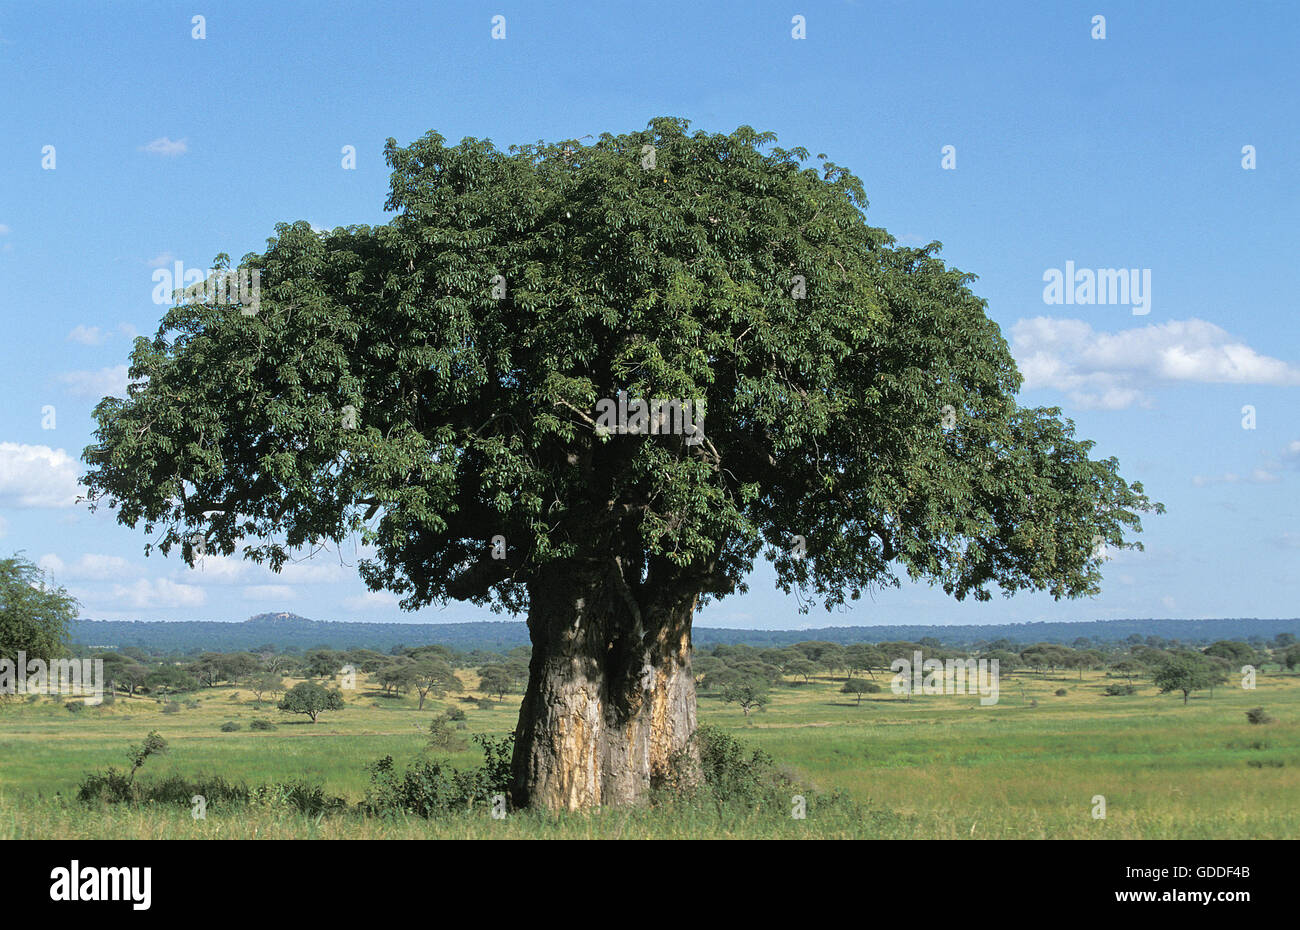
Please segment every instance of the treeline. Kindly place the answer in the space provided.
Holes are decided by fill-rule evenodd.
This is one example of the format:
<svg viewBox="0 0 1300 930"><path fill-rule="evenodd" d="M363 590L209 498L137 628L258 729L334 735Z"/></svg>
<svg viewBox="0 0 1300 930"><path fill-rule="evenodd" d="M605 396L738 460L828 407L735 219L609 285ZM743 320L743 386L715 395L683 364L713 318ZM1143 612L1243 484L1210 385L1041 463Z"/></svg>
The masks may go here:
<svg viewBox="0 0 1300 930"><path fill-rule="evenodd" d="M1269 666L1294 670L1300 663L1300 647L1294 634L1282 633L1270 640L1220 640L1203 647L1161 637L1132 634L1127 642L1100 646L1081 636L1071 645L1043 642L1022 646L1006 638L983 643L976 649L955 648L929 636L918 640L843 645L827 641L807 641L781 648L760 648L743 644L719 644L707 650L697 650L691 663L701 692L715 694L748 712L766 705L770 688L782 684L797 686L811 682L816 677L844 676L842 692L859 695L880 691L877 674L887 683L895 660L915 661L960 659L997 660L1000 675L1070 671L1102 671L1126 683L1107 687L1111 695L1135 694L1134 679L1150 680L1163 692L1182 691L1185 701L1190 692L1214 688L1249 665L1261 671Z"/></svg>
<svg viewBox="0 0 1300 930"><path fill-rule="evenodd" d="M255 650L268 643L281 651L326 648L338 650L365 649L386 653L392 650L438 644L462 652L504 652L531 643L525 623L513 621L431 624L334 622L309 620L290 614L264 614L240 623L205 621L121 621L73 620L68 626L72 641L85 647L121 649L130 646L156 651L190 654L200 651L230 652ZM1095 645L1122 643L1134 636L1176 640L1190 644L1205 644L1224 639L1268 641L1282 633L1300 634L1300 619L1244 619L1194 620L1122 620L957 626L901 625L826 628L811 630L745 630L696 627L692 634L696 648L705 649L722 644L740 644L763 648L781 648L805 641L823 641L844 645L938 639L949 645L974 648L1002 639L1024 643L1049 642L1069 645L1083 637Z"/></svg>
<svg viewBox="0 0 1300 930"><path fill-rule="evenodd" d="M117 651L91 650L86 657L103 660L106 690L130 695L173 696L215 687L236 687L250 691L258 702L284 693L286 678L312 679L346 688L356 686L357 677L363 675L369 684L388 696L418 695L421 710L426 699L463 690L463 684L454 673L456 669L475 669L482 693L503 695L523 688L528 678L529 647L517 647L504 653L480 651L460 652L441 645L400 648L384 653L366 649L338 650L279 651L268 645L255 650L230 652L202 652L196 655L149 652L140 647L129 646Z"/></svg>
<svg viewBox="0 0 1300 930"><path fill-rule="evenodd" d="M888 677L894 660L997 659L1000 674L1101 671L1132 684L1133 679L1148 679L1180 657L1193 656L1210 677L1238 672L1245 666L1295 669L1300 663L1300 645L1293 634L1283 633L1270 640L1221 640L1204 647L1153 636L1132 635L1126 643L1097 645L1082 637L1070 645L1045 642L1022 645L1006 639L993 640L969 650L931 638L845 645L812 639L781 648L761 648L743 644L722 644L694 651L693 668L701 692L718 694L748 710L765 704L767 690L776 685L809 683L816 677L844 676L850 693L870 692L877 675ZM150 653L140 647L91 652L88 657L102 659L109 690L127 694L174 695L220 686L246 688L258 702L284 692L286 678L298 678L349 687L348 676L364 675L369 686L388 696L417 695L421 709L427 699L464 689L455 669L474 670L480 693L499 698L522 691L528 680L530 649L522 645L501 653L479 650L461 652L442 645L396 648L387 654L367 649L279 651L268 645L256 650L191 654ZM851 683L859 677L867 680L862 688Z"/></svg>

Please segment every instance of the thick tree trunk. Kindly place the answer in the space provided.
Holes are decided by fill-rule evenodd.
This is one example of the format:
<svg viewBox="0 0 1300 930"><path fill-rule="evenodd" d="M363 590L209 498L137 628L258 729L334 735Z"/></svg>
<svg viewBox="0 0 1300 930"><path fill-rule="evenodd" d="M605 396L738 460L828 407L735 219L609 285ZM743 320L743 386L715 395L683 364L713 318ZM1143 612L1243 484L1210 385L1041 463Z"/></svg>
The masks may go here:
<svg viewBox="0 0 1300 930"><path fill-rule="evenodd" d="M529 626L533 647L528 687L522 704L514 748L512 798L515 805L571 811L594 806L634 804L644 800L652 787L693 783L699 778L695 684L690 667L690 629L696 599L693 593L658 599L652 604L638 605L620 576L596 569L561 573L529 586Z"/></svg>

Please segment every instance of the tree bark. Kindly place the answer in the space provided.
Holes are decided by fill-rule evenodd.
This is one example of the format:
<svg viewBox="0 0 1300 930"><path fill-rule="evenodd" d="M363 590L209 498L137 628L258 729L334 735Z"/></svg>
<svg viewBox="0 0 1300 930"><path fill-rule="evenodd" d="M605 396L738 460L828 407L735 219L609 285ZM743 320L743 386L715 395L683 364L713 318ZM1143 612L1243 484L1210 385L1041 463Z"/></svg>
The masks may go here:
<svg viewBox="0 0 1300 930"><path fill-rule="evenodd" d="M653 787L695 783L699 777L695 683L690 666L691 626L697 595L677 592L639 604L616 564L613 570L600 566L553 572L546 580L529 584L529 628L533 646L528 685L522 702L512 764L512 803L554 810L575 810L602 805L630 805L645 801Z"/></svg>

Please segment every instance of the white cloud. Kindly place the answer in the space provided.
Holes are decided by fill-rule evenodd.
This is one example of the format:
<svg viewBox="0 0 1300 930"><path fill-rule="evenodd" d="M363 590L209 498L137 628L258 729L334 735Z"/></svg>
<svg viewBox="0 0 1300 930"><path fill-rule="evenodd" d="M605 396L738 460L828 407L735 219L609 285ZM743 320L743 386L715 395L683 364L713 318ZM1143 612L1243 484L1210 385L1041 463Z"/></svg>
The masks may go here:
<svg viewBox="0 0 1300 930"><path fill-rule="evenodd" d="M172 252L163 252L148 261L149 267L157 269L169 266L173 264L175 257Z"/></svg>
<svg viewBox="0 0 1300 930"><path fill-rule="evenodd" d="M1230 472L1215 476L1196 476L1191 480L1196 487L1203 487L1216 484L1267 484L1279 482L1280 477L1277 473L1266 468L1255 468L1248 474L1241 474Z"/></svg>
<svg viewBox="0 0 1300 930"><path fill-rule="evenodd" d="M1248 474L1240 474L1232 472L1214 476L1194 476L1192 482L1194 486L1199 487L1221 484L1272 484L1280 481L1282 477L1280 473L1286 467L1300 467L1300 440L1290 442L1284 449L1278 459L1271 458L1263 466L1252 469Z"/></svg>
<svg viewBox="0 0 1300 930"><path fill-rule="evenodd" d="M128 367L124 364L94 371L82 370L67 372L59 376L59 380L73 396L98 400L105 396L126 397L126 390L129 382Z"/></svg>
<svg viewBox="0 0 1300 930"><path fill-rule="evenodd" d="M72 506L81 490L77 483L78 470L76 461L62 449L56 450L47 446L10 443L0 443L0 505L23 508L60 508Z"/></svg>
<svg viewBox="0 0 1300 930"><path fill-rule="evenodd" d="M358 596L345 598L342 604L351 609L357 611L376 609L392 610L398 607L398 597L390 591L368 591Z"/></svg>
<svg viewBox="0 0 1300 930"><path fill-rule="evenodd" d="M197 559L193 568L185 567L179 570L187 580L211 584L233 584L244 580L250 565L234 557L209 554Z"/></svg>
<svg viewBox="0 0 1300 930"><path fill-rule="evenodd" d="M184 154L189 150L185 139L174 141L167 137L161 137L153 140L141 147L141 151L165 157L172 157Z"/></svg>
<svg viewBox="0 0 1300 930"><path fill-rule="evenodd" d="M284 602L293 600L295 593L293 588L288 585L272 585L256 585L245 587L242 593L243 600L259 602L263 601Z"/></svg>
<svg viewBox="0 0 1300 930"><path fill-rule="evenodd" d="M1285 386L1300 385L1300 367L1260 354L1218 326L1202 320L1171 321L1107 333L1096 331L1084 320L1038 317L1018 321L1012 328L1012 350L1025 380L1024 389L1052 388L1066 393L1072 403L1088 408L1121 409L1150 402L1145 392L1157 383L1223 383Z"/></svg>
<svg viewBox="0 0 1300 930"><path fill-rule="evenodd" d="M348 580L350 576L343 566L325 559L296 562L286 562L278 574L265 565L245 560L240 557L210 554L199 559L193 569L183 568L177 577L183 577L185 581L200 584L253 584L276 585L299 584L322 584Z"/></svg>
<svg viewBox="0 0 1300 930"><path fill-rule="evenodd" d="M100 345L108 338L108 334L96 326L89 327L79 324L68 333L67 340L84 345Z"/></svg>
<svg viewBox="0 0 1300 930"><path fill-rule="evenodd" d="M350 574L337 562L318 561L314 562L303 561L286 563L277 577L289 583L308 584L317 584L347 580Z"/></svg>
<svg viewBox="0 0 1300 930"><path fill-rule="evenodd" d="M77 561L68 566L57 554L49 553L37 559L38 566L48 573L58 576L59 580L92 580L101 581L119 579L132 572L130 564L122 557L96 553L84 553Z"/></svg>
<svg viewBox="0 0 1300 930"><path fill-rule="evenodd" d="M201 588L191 585L179 584L163 578L154 580L142 579L130 585L115 584L112 588L112 597L125 606L136 608L172 608L201 606L206 600L205 592Z"/></svg>

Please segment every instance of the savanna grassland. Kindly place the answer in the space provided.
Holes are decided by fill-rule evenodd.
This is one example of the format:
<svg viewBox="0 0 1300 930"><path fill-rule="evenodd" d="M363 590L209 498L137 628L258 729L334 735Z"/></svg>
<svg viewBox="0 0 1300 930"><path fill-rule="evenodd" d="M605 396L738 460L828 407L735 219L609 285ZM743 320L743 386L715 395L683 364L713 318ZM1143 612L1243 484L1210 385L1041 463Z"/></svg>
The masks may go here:
<svg viewBox="0 0 1300 930"><path fill-rule="evenodd" d="M1142 681L1135 696L1103 697L1104 685L1119 680L1099 672L1004 672L999 704L981 708L977 696L895 696L879 673L883 692L856 697L840 693L843 677L815 677L808 683L775 687L766 708L749 714L711 694L700 694L699 719L772 756L775 766L818 797L840 793L858 804L810 806L805 820L783 811L680 805L557 816L517 811L498 821L482 810L435 819L364 817L352 810L313 817L275 806L211 807L200 821L184 806L129 807L79 804L76 787L88 771L123 765L127 748L155 729L167 740L169 751L146 762L140 779L211 774L251 784L304 780L355 803L366 795L368 763L390 754L398 766L435 754L470 768L483 756L468 740L449 753L429 750L427 731L431 717L454 705L466 710L464 735L510 733L517 719L517 695L483 708L468 698L481 696L474 672L459 670L467 692L417 706L415 696L385 697L362 676L343 710L323 713L318 723L255 702L248 689L204 688L193 706L166 715L155 699L118 696L114 704L72 712L54 699L0 704L0 838L286 838L625 837L1102 838L1286 838L1300 835L1300 675L1272 670L1262 673L1253 692L1229 685L1193 694L1189 704ZM1249 724L1245 711L1261 705L1275 719L1263 725ZM1106 819L1093 818L1096 795L1105 796ZM274 731L249 730L258 717L275 723ZM234 721L240 729L223 733L221 725Z"/></svg>

